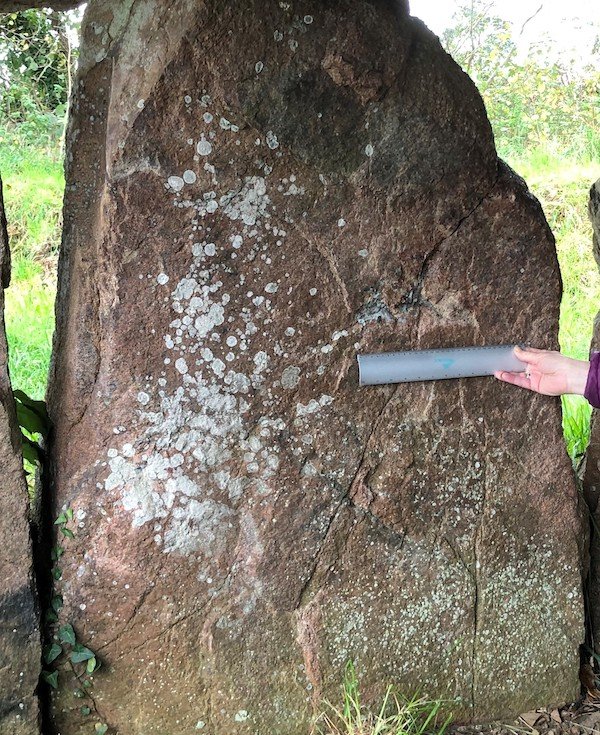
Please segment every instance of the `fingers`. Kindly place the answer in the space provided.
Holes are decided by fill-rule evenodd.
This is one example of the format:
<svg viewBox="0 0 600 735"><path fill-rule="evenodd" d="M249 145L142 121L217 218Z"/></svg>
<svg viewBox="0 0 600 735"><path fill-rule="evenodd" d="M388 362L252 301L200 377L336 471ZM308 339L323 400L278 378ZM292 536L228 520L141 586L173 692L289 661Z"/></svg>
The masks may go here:
<svg viewBox="0 0 600 735"><path fill-rule="evenodd" d="M520 372L496 371L494 374L497 379L526 389L532 390L530 379L524 373Z"/></svg>
<svg viewBox="0 0 600 735"><path fill-rule="evenodd" d="M514 353L519 360L528 364L537 364L547 352L546 350L542 350L535 348L530 348L524 349L517 345L514 349Z"/></svg>

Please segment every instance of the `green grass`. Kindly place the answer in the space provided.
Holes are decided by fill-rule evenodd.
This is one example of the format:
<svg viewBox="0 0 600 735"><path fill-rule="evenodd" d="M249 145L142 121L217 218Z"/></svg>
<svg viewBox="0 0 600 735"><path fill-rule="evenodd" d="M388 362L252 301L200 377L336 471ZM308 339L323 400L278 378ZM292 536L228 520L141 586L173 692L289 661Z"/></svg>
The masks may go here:
<svg viewBox="0 0 600 735"><path fill-rule="evenodd" d="M60 239L60 219L64 181L58 133L51 142L42 146L34 144L31 138L24 138L12 129L0 128L0 162L12 257L11 283L6 292L6 323L9 348L9 367L13 388L20 388L33 398L44 398L51 348L51 341L54 324L54 309L56 256Z"/></svg>
<svg viewBox="0 0 600 735"><path fill-rule="evenodd" d="M7 336L9 347L9 367L13 389L19 388L34 399L43 399L44 395L50 357L53 326L54 285L45 280L41 268L20 263L16 274L28 274L25 278L17 278L14 273L11 284L6 292L6 308L5 313Z"/></svg>
<svg viewBox="0 0 600 735"><path fill-rule="evenodd" d="M326 699L323 704L323 710L314 722L311 735L444 735L451 721L451 714L442 715L442 710L453 703L437 700L432 700L416 695L409 698L400 693L391 685L387 689L381 703L374 713L362 705L358 680L353 663L349 662L346 667L342 688L340 705L333 704Z"/></svg>
<svg viewBox="0 0 600 735"><path fill-rule="evenodd" d="M21 141L21 145L6 144L0 134L0 164L13 258L17 261L23 259L41 262L53 257L57 253L60 237L60 218L62 197L64 188L64 177L59 152L33 146Z"/></svg>

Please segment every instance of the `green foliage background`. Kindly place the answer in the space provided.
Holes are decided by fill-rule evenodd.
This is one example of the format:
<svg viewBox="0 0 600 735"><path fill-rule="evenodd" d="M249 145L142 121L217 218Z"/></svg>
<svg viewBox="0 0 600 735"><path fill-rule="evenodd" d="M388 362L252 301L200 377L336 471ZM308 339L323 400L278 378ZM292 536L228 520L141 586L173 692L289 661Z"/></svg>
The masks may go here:
<svg viewBox="0 0 600 735"><path fill-rule="evenodd" d="M454 24L443 33L441 40L445 48L473 79L484 99L493 128L500 155L510 161L537 157L542 164L552 158L581 162L600 159L600 135L597 127L600 122L599 92L600 86L600 46L597 41L589 50L588 63L581 67L568 58L556 59L553 54L553 42L543 37L530 50L526 59L520 59L516 39L524 29L516 29L508 22L493 15L495 3L484 0L474 0L462 4L454 15Z"/></svg>

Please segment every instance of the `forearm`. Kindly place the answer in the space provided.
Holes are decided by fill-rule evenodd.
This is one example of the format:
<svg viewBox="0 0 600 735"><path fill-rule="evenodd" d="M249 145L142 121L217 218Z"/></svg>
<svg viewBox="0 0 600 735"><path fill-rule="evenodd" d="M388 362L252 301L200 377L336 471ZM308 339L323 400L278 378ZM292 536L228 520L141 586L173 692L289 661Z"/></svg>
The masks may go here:
<svg viewBox="0 0 600 735"><path fill-rule="evenodd" d="M570 369L567 375L567 384L568 388L567 393L580 395L584 395L590 370L590 361L572 360L571 361Z"/></svg>

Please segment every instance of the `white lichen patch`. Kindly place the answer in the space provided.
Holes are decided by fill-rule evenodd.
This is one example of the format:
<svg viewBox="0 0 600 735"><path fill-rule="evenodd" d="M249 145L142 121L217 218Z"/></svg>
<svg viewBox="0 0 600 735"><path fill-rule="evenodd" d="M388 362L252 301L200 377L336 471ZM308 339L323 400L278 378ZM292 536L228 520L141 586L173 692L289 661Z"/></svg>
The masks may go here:
<svg viewBox="0 0 600 735"><path fill-rule="evenodd" d="M247 225L254 225L260 217L267 216L267 210L270 200L266 192L266 183L263 177L252 176L246 178L244 185L238 190L231 190L220 198L219 204L226 216L233 220L240 220Z"/></svg>
<svg viewBox="0 0 600 735"><path fill-rule="evenodd" d="M334 399L329 395L323 394L318 400L314 399L311 399L308 404L299 403L296 407L296 417L304 417L310 414L318 412L324 407L332 403Z"/></svg>
<svg viewBox="0 0 600 735"><path fill-rule="evenodd" d="M434 660L433 674L442 677L430 681L428 674L430 666L419 670L419 681L426 685L441 681L449 682L460 681L459 689L466 689L472 672L473 629L469 614L474 594L470 573L458 563L450 563L442 549L406 538L404 545L403 564L398 566L390 560L391 579L386 581L376 577L369 579L364 575L360 581L360 594L348 596L342 595L331 600L326 612L327 626L331 636L328 648L332 653L332 666L343 666L345 658L353 654L361 661L376 655L381 665L394 667L398 677L412 676L415 669L414 659L405 655L406 651L427 651L430 658ZM382 545L379 553L383 555L391 552ZM401 595L394 594L393 589L404 589L405 593ZM422 572L429 566L434 570L430 575ZM455 656L449 655L448 651L455 651Z"/></svg>
<svg viewBox="0 0 600 735"><path fill-rule="evenodd" d="M180 192L183 188L185 183L183 178L178 176L173 175L168 177L167 183L171 189L175 192Z"/></svg>
<svg viewBox="0 0 600 735"><path fill-rule="evenodd" d="M203 133L201 137L196 146L197 153L202 156L207 156L211 154L212 150L212 145L210 141L206 140L206 139Z"/></svg>
<svg viewBox="0 0 600 735"><path fill-rule="evenodd" d="M275 149L279 147L279 143L277 137L273 131L269 129L266 136L266 140L267 146L271 149Z"/></svg>
<svg viewBox="0 0 600 735"><path fill-rule="evenodd" d="M299 367L293 366L289 366L283 370L281 380L281 384L284 389L291 389L295 388L298 384L301 371Z"/></svg>
<svg viewBox="0 0 600 735"><path fill-rule="evenodd" d="M223 504L209 499L200 501L193 498L184 506L178 506L174 508L170 522L164 534L163 541L163 552L175 551L186 556L195 552L200 548L210 549L211 555L220 556L225 549L227 537L223 532L223 527L233 512L230 508Z"/></svg>
<svg viewBox="0 0 600 735"><path fill-rule="evenodd" d="M287 234L281 226L270 228L270 199L265 176L246 176L237 187L219 191L214 167L207 161L203 170L212 177L212 186L194 199L179 197L185 185L203 184L193 168L184 169L183 176L170 176L165 184L176 194L175 208L194 208L193 233L188 247L193 260L187 272L170 287L170 331L160 336L164 370L154 382L146 382L137 393L137 409L128 442L108 449L108 474L103 486L115 496L115 506L130 515L133 529L149 526L155 543L165 552L186 555L200 554L209 559L223 554L239 521L235 507L246 494L262 497L272 492L281 446L274 437L286 427L281 418L269 416L269 407L276 404L269 388L262 404L265 415L251 418L251 431L247 428L252 397L271 378L273 355L283 352L277 342L268 350L251 347L253 342L262 338L265 324L271 321L272 297L280 287L275 281L261 280L267 296L246 295L245 274L240 275L238 285L229 277L227 291L224 285L228 266L216 255L227 251L250 262L263 250L266 235L280 242ZM220 240L207 236L212 229L210 219L215 212L228 219L237 230ZM203 134L196 146L196 154L209 156L213 146ZM162 272L152 280L163 287L174 278ZM222 117L219 127L228 134L238 129ZM287 372L285 385L293 383L293 374ZM243 356L245 367L237 367Z"/></svg>

